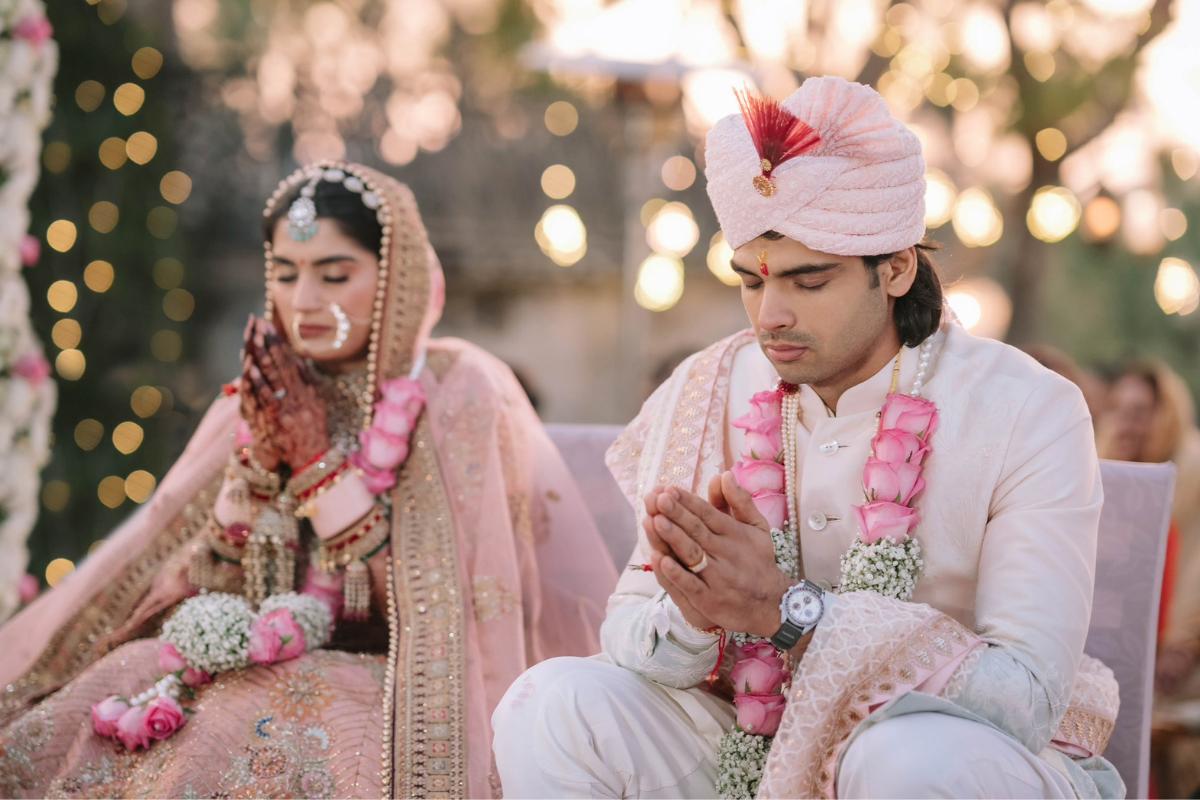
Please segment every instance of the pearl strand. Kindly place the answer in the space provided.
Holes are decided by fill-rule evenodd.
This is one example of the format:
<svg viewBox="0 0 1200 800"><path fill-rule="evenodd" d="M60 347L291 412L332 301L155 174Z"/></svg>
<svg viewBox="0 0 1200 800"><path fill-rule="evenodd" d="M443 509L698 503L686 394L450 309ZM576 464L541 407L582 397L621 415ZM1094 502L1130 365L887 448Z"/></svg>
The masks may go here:
<svg viewBox="0 0 1200 800"><path fill-rule="evenodd" d="M799 391L782 394L781 411L783 416L782 435L784 454L785 480L785 495L787 519L785 523L787 532L795 540L798 530L798 524L795 479L797 442L796 441L796 428L799 412ZM797 558L797 571L800 559Z"/></svg>
<svg viewBox="0 0 1200 800"><path fill-rule="evenodd" d="M131 705L138 706L144 705L159 697L169 697L177 699L180 693L180 679L173 672L162 678L153 686L133 697L131 701Z"/></svg>
<svg viewBox="0 0 1200 800"><path fill-rule="evenodd" d="M918 367L910 393L914 397L920 397L929 368L931 362L934 340L939 334L936 333L926 338L919 348Z"/></svg>

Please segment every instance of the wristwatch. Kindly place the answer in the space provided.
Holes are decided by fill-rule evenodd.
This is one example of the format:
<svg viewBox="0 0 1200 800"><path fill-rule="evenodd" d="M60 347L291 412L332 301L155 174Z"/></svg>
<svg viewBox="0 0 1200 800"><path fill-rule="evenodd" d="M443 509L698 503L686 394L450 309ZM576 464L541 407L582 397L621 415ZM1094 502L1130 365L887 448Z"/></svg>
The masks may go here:
<svg viewBox="0 0 1200 800"><path fill-rule="evenodd" d="M785 591L780 604L781 626L769 641L778 649L784 651L790 650L803 636L815 628L825 613L826 604L823 590L817 585L803 579Z"/></svg>

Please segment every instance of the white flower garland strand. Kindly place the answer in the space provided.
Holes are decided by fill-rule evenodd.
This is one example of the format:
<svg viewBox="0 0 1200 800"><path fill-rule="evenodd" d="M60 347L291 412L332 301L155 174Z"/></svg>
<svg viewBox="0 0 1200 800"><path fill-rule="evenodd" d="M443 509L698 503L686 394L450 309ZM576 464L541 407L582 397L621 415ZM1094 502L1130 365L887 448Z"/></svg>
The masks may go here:
<svg viewBox="0 0 1200 800"><path fill-rule="evenodd" d="M717 780L715 788L719 797L731 800L750 800L755 797L773 738L748 733L736 728L721 737L717 757Z"/></svg>
<svg viewBox="0 0 1200 800"><path fill-rule="evenodd" d="M31 218L26 204L38 180L41 134L50 119L53 80L58 64L58 47L50 38L42 0L0 0L0 176L0 310L0 472L6 476L0 492L0 622L9 616L18 606L18 583L28 565L27 539L37 517L40 469L48 462L51 424L56 402L55 386L29 320L29 293L21 273L24 251L26 265L36 257L28 249L36 240L26 240Z"/></svg>

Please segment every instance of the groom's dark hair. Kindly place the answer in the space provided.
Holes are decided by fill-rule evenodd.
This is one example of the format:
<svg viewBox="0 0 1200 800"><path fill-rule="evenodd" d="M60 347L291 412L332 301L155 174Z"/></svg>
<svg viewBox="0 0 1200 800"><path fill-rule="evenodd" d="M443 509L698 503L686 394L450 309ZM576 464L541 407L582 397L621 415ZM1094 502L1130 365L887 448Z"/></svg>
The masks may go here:
<svg viewBox="0 0 1200 800"><path fill-rule="evenodd" d="M376 217L376 212L369 208L363 203L361 194L352 192L340 183L321 180L315 186L313 199L316 206L318 219L334 220L341 232L372 253L379 253L382 237L382 229ZM272 242L279 219L285 218L291 206L298 197L304 184L300 184L277 202L272 213L263 220L263 241Z"/></svg>
<svg viewBox="0 0 1200 800"><path fill-rule="evenodd" d="M942 285L930 253L939 248L935 241L927 240L916 245L917 274L911 287L905 295L897 298L894 307L894 321L903 346L915 347L935 332L940 327L944 297ZM877 268L884 262L894 257L896 253L863 256L864 264L872 275L872 286L876 288L879 284ZM768 231L761 236L772 241L786 238L776 231Z"/></svg>

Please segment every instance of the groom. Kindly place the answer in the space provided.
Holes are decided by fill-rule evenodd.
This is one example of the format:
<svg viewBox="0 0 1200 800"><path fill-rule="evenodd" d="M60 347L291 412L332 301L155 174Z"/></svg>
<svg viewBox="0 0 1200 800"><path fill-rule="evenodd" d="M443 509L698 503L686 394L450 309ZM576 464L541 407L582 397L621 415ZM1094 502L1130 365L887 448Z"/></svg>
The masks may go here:
<svg viewBox="0 0 1200 800"><path fill-rule="evenodd" d="M737 783L728 752L717 764L722 738L737 726L771 751L740 789L760 796L1043 797L1116 796L1124 787L1101 755L1116 714L1112 674L1082 652L1090 616L1101 489L1089 413L1077 388L1006 345L973 337L943 318L942 289L923 240L925 169L919 142L870 88L834 77L812 78L783 103L742 96L743 114L722 119L707 136L707 189L742 280L741 296L753 328L690 357L650 399L609 453L609 466L639 514L639 543L608 607L600 657L544 661L515 682L494 714L496 761L507 797L709 797ZM736 708L729 700L728 670L735 653L762 664L742 668ZM918 554L923 562L890 563L892 586L880 581L882 552ZM728 646L735 631L769 640L774 651ZM784 688L768 677L783 656L794 669ZM777 564L777 552L786 556L788 538L799 543L798 564ZM1080 683L1092 687L1091 702L1081 702Z"/></svg>

